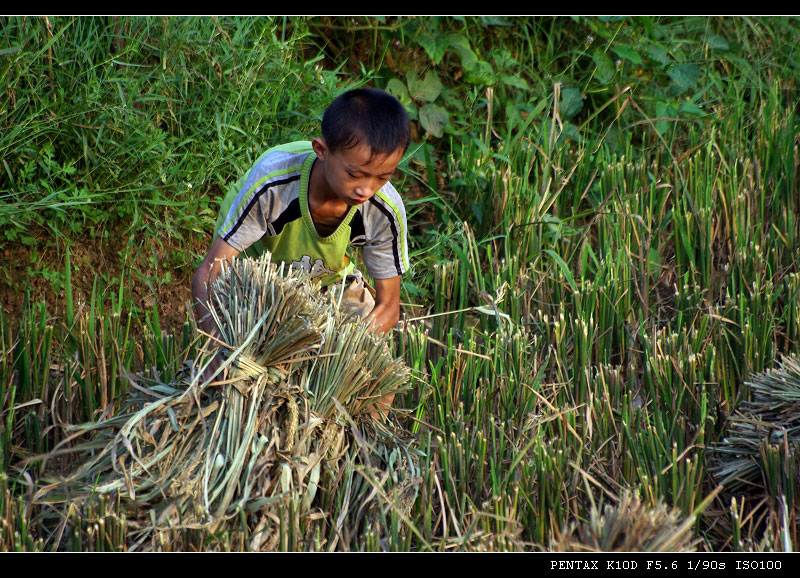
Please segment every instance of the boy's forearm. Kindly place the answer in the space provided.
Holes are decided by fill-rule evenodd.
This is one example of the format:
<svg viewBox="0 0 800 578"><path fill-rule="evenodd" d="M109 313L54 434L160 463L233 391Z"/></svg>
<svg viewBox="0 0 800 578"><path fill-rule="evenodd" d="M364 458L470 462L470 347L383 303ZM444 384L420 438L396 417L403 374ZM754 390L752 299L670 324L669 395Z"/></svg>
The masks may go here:
<svg viewBox="0 0 800 578"><path fill-rule="evenodd" d="M375 279L375 300L376 304L370 315L374 318L373 325L378 332L382 333L386 333L396 326L399 320L400 312L400 276L386 279Z"/></svg>
<svg viewBox="0 0 800 578"><path fill-rule="evenodd" d="M199 327L207 333L214 334L215 324L210 311L206 305L209 295L209 290L212 284L221 273L221 261L229 262L239 253L237 251L218 238L204 259L200 264L192 279L191 286L195 319Z"/></svg>
<svg viewBox="0 0 800 578"><path fill-rule="evenodd" d="M191 286L192 292L192 296L193 310L196 323L201 330L212 335L214 326L213 318L206 304L208 299L208 287L213 281L210 274L210 269L204 261L193 277Z"/></svg>

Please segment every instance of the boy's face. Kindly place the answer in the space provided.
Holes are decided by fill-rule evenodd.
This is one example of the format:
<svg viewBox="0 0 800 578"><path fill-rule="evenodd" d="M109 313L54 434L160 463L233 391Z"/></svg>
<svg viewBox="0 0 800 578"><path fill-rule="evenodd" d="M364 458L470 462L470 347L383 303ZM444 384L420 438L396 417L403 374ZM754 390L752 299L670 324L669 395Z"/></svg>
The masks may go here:
<svg viewBox="0 0 800 578"><path fill-rule="evenodd" d="M369 200L389 180L403 156L404 152L400 149L387 156L381 155L371 158L371 152L368 146L361 144L351 148L345 148L332 152L327 147L322 139L313 139L312 145L319 159L324 161L324 176L328 186L338 198L349 206L359 205Z"/></svg>

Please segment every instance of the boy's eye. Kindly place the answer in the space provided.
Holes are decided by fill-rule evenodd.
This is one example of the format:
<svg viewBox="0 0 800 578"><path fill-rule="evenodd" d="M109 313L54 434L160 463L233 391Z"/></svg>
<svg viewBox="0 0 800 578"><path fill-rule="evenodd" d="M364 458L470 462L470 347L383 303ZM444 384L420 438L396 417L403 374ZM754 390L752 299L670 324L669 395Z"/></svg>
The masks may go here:
<svg viewBox="0 0 800 578"><path fill-rule="evenodd" d="M353 179L358 179L362 177L359 175L354 174L347 170L345 171L348 176ZM379 181L384 183L389 181L389 177L385 176L380 176L378 178L377 176L378 180Z"/></svg>

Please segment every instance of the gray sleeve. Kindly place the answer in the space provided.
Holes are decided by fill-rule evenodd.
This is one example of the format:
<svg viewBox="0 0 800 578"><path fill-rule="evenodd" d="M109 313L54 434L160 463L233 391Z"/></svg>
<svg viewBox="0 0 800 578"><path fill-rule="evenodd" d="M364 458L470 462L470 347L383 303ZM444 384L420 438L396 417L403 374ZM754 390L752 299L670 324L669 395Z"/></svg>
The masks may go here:
<svg viewBox="0 0 800 578"><path fill-rule="evenodd" d="M260 159L247 175L236 184L238 191L231 191L225 200L222 209L226 211L224 223L219 229L219 235L235 249L242 251L260 239L266 234L273 234L272 223L280 212L282 205L281 196L289 193L292 187L296 189L304 156L293 155L280 152L266 155Z"/></svg>
<svg viewBox="0 0 800 578"><path fill-rule="evenodd" d="M375 279L384 279L401 275L408 270L407 227L405 209L400 197L390 185L383 189L370 200L369 212L365 214L365 230L367 239L362 249L364 261L369 275Z"/></svg>
<svg viewBox="0 0 800 578"><path fill-rule="evenodd" d="M234 203L226 218L226 225L220 232L220 236L230 245L240 251L244 251L248 247L263 237L269 229L269 221L268 217L271 213L272 195L269 189L265 188L256 195L244 200L243 206L239 207ZM246 187L242 192L247 191Z"/></svg>

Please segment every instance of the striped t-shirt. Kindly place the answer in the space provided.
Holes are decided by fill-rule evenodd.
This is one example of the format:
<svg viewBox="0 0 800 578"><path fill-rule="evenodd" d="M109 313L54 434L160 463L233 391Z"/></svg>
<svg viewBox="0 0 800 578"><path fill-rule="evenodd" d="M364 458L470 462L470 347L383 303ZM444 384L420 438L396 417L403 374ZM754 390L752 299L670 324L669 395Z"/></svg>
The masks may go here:
<svg viewBox="0 0 800 578"><path fill-rule="evenodd" d="M320 236L313 224L308 203L308 186L311 169L316 158L310 142L302 141L274 147L262 155L251 169L228 192L223 201L216 229L219 236L238 251L254 256L269 249L274 261L283 261L306 270L326 284L336 281L353 270L348 254L348 247L361 247L363 260L369 275L376 279L391 278L405 273L408 268L405 208L399 195L390 183L386 183L369 201L351 208L335 232L325 237Z"/></svg>

